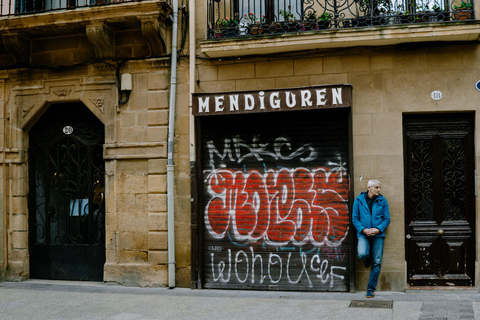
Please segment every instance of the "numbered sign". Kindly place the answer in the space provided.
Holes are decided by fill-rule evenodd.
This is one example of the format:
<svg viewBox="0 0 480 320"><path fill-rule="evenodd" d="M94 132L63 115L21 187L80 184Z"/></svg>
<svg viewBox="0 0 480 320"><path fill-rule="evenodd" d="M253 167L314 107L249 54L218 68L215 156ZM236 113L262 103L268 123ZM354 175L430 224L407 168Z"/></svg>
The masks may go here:
<svg viewBox="0 0 480 320"><path fill-rule="evenodd" d="M73 127L69 126L65 126L63 129L63 133L67 135L69 135L73 133Z"/></svg>
<svg viewBox="0 0 480 320"><path fill-rule="evenodd" d="M431 98L434 100L438 100L442 99L442 92L440 91L433 91L431 94Z"/></svg>

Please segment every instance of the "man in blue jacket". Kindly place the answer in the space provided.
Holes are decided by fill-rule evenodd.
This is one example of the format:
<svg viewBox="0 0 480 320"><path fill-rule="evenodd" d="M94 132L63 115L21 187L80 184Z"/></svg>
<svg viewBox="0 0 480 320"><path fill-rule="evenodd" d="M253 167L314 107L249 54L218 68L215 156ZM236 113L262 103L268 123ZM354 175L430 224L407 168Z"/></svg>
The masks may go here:
<svg viewBox="0 0 480 320"><path fill-rule="evenodd" d="M357 231L358 245L357 252L358 256L364 263L367 268L372 264L366 295L367 298L373 298L375 294L375 290L380 272L381 264L383 253L385 235L385 231L390 222L389 206L387 200L380 194L381 188L381 183L377 180L369 180L367 186L367 192L363 192L354 200L352 218L353 224Z"/></svg>

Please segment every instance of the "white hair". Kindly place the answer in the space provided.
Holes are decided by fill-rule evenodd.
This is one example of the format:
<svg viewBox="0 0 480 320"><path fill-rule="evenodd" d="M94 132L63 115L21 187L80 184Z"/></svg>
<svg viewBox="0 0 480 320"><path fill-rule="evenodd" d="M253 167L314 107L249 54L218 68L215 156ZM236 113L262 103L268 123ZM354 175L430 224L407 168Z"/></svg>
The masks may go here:
<svg viewBox="0 0 480 320"><path fill-rule="evenodd" d="M368 187L372 187L376 184L381 184L379 185L383 184L379 181L374 179L372 179L368 181L367 186Z"/></svg>

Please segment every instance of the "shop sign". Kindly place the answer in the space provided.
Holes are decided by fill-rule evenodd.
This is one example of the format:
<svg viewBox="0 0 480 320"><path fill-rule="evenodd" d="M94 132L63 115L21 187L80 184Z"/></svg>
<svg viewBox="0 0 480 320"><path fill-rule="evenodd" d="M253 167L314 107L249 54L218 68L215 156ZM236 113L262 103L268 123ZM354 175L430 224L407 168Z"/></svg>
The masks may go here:
<svg viewBox="0 0 480 320"><path fill-rule="evenodd" d="M194 94L193 105L193 114L196 116L228 114L238 114L268 112L318 109L351 107L351 85L338 85L336 86L319 86L304 88L273 90L268 90L244 92Z"/></svg>

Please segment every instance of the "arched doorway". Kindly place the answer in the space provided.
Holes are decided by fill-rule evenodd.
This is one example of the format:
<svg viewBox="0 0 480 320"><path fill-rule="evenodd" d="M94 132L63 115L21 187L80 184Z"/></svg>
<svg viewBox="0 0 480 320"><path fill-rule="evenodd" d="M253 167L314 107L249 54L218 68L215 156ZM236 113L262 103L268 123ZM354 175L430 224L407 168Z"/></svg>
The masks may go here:
<svg viewBox="0 0 480 320"><path fill-rule="evenodd" d="M52 104L29 132L29 228L30 274L31 278L71 280L86 280L99 281L103 280L103 268L105 261L105 205L104 196L105 174L105 163L103 158L104 126L82 103Z"/></svg>

